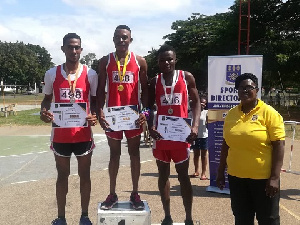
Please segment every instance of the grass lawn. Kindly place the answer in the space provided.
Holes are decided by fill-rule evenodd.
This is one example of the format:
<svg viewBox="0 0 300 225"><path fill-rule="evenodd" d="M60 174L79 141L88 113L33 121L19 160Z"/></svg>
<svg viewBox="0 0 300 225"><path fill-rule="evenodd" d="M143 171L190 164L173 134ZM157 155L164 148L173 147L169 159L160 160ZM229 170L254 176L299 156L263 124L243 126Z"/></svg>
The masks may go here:
<svg viewBox="0 0 300 225"><path fill-rule="evenodd" d="M3 96L1 93L1 108L5 103L5 105L12 104L32 105L36 104L40 104L44 97L44 94L40 93L36 95L32 95L18 94L14 95L10 93Z"/></svg>
<svg viewBox="0 0 300 225"><path fill-rule="evenodd" d="M47 125L39 119L39 113L40 109L39 108L31 110L19 111L18 110L17 115L8 115L7 117L1 116L0 119L0 126L15 125L31 125L36 126ZM28 95L20 94L16 95L10 94L2 95L1 98L1 109L4 105L7 106L10 104L27 105L40 105L42 100L44 96L45 95L41 93L37 95Z"/></svg>
<svg viewBox="0 0 300 225"><path fill-rule="evenodd" d="M21 126L24 125L40 126L45 125L49 125L40 120L40 116L39 115L40 109L38 108L36 109L20 111L17 112L17 115L10 115L6 117L2 116L1 118L0 116L0 126L15 125Z"/></svg>

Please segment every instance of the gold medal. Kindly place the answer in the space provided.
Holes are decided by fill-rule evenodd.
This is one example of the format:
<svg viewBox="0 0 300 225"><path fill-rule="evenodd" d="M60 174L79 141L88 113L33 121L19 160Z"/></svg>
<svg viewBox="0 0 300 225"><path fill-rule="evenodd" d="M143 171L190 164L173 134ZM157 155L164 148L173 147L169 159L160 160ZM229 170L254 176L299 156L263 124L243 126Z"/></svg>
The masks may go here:
<svg viewBox="0 0 300 225"><path fill-rule="evenodd" d="M129 55L130 54L128 50L126 57L125 58L125 59L123 67L123 69L121 72L121 64L116 53L116 61L118 69L119 81L121 83L122 83L124 79L123 79L126 73L126 69L128 61ZM117 87L118 91L122 91L124 90L124 86L121 84Z"/></svg>
<svg viewBox="0 0 300 225"><path fill-rule="evenodd" d="M118 85L118 91L123 91L124 90L124 86L122 85Z"/></svg>
<svg viewBox="0 0 300 225"><path fill-rule="evenodd" d="M171 115L173 114L173 109L171 108L168 109L168 114Z"/></svg>

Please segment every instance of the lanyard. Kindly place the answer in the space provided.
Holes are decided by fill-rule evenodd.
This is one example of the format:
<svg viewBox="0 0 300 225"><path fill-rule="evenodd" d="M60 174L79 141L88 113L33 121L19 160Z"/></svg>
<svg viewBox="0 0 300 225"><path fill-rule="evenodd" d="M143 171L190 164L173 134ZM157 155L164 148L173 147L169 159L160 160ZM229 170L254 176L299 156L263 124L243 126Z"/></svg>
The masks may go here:
<svg viewBox="0 0 300 225"><path fill-rule="evenodd" d="M71 77L71 73L70 75L67 67L65 63L65 68L68 80L69 85L70 87L70 91L71 93L75 93L77 80L78 80L78 75L80 67L80 63L78 66L76 70L75 77L73 84L72 85Z"/></svg>
<svg viewBox="0 0 300 225"><path fill-rule="evenodd" d="M123 70L121 74L121 71L120 66L121 68L120 62L118 58L117 54L115 54L116 56L116 61L118 69L119 79L120 84L122 82L126 72L126 69L128 61L129 55L129 50L127 54L128 55L126 55L123 67Z"/></svg>
<svg viewBox="0 0 300 225"><path fill-rule="evenodd" d="M171 91L170 95L168 95L166 90L165 79L163 77L163 73L161 76L161 82L163 87L166 100L167 101L169 105L171 105L173 97L175 85L178 79L178 70L173 71L175 72L175 78L173 73L173 78L172 82Z"/></svg>

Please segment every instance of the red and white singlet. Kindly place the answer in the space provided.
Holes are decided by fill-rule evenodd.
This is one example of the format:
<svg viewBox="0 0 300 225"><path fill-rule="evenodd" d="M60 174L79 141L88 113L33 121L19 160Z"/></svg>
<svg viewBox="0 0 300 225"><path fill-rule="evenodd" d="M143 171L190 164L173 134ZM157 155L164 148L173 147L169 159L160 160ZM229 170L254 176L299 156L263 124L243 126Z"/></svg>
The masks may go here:
<svg viewBox="0 0 300 225"><path fill-rule="evenodd" d="M91 127L89 126L87 127L65 128L54 128L52 131L52 141L59 143L73 143L91 141L92 139L92 134ZM55 79L53 83L53 87L54 101L56 103L70 103L69 92L70 90L68 80L61 73L62 69L61 66L57 66ZM75 97L75 103L82 102L87 102L87 111L89 114L89 102L90 88L90 84L88 79L87 66L83 65L82 72L78 78L76 86Z"/></svg>
<svg viewBox="0 0 300 225"><path fill-rule="evenodd" d="M188 118L188 94L187 83L186 83L184 71L180 70L175 70L173 79L176 79L175 83L173 96L171 100L171 104L168 104L166 99L164 90L162 80L164 76L158 73L155 88L155 92L157 108L157 118L159 114L160 115L177 116L177 117ZM184 149L189 148L189 144L184 142L161 140L156 142L155 149L163 150ZM166 91L169 96L171 92L171 87L167 85ZM171 108L173 111L172 115L169 114L168 111ZM178 74L178 76L175 75Z"/></svg>
<svg viewBox="0 0 300 225"><path fill-rule="evenodd" d="M115 53L110 53L108 56L108 62L106 66L107 76L107 87L106 106L109 107L117 106L132 105L140 105L140 89L139 75L140 67L136 58L136 55L131 51L130 54L127 65L126 70L125 77L124 75L123 81L120 82L116 60L116 56ZM121 91L118 90L118 87L121 83L125 89ZM123 71L123 67L121 64L120 70Z"/></svg>

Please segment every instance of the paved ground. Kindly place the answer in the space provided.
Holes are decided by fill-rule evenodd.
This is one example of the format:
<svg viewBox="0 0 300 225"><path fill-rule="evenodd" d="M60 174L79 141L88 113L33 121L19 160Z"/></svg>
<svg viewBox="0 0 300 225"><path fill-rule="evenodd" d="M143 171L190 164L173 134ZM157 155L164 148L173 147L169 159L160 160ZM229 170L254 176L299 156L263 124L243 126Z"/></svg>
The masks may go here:
<svg viewBox="0 0 300 225"><path fill-rule="evenodd" d="M38 150L26 155L0 157L0 198L1 224L10 225L23 224L46 225L56 216L55 185L55 169L52 154L47 151L49 147L45 147L45 154ZM201 221L201 225L234 225L229 196L205 191L210 182L197 179L192 179L194 195L193 215L195 221ZM108 193L109 182L107 170L108 154L104 153L108 147L106 141L102 141L102 131L98 126L94 131L98 142L98 154L93 155L92 188L90 208L90 216L93 223L97 225L97 210L98 202L103 201ZM157 187L157 170L155 162L151 156L151 149L144 147L140 149L143 157L140 182L140 196L147 201L151 210L151 220L153 224L158 224L163 218L162 208ZM281 224L288 225L300 224L300 180L297 174L283 172L281 179ZM48 138L50 127L0 127L0 133L1 141L0 150L4 148L4 142L15 136L13 143L21 148L25 148L25 139L29 134L38 137ZM67 219L69 225L77 225L80 214L79 178L76 174L76 161L73 161L73 175L69 180L69 193L67 199ZM175 223L184 222L184 213L176 173L172 164L171 179L171 213ZM117 193L121 201L128 200L131 188L130 173L130 168L124 151L118 178ZM300 171L300 141L295 141L291 168L295 171ZM290 156L290 139L287 139L286 151L283 169L288 169ZM17 142L23 136L24 141ZM16 157L17 161L9 161ZM124 141L123 146L127 146ZM31 139L30 143L35 142ZM190 172L192 173L192 166Z"/></svg>

